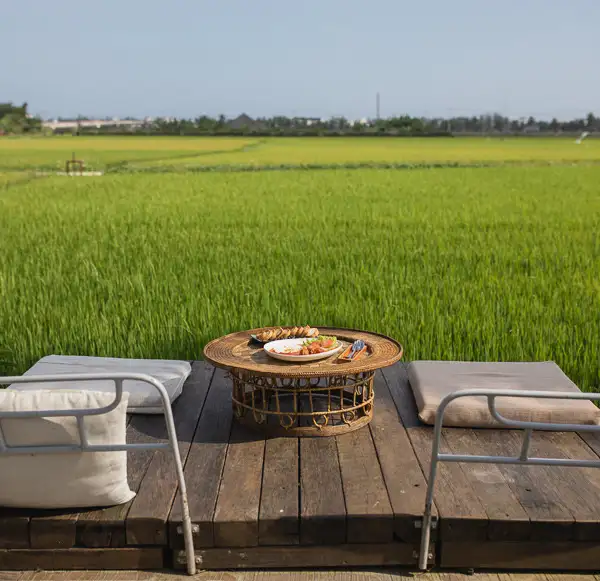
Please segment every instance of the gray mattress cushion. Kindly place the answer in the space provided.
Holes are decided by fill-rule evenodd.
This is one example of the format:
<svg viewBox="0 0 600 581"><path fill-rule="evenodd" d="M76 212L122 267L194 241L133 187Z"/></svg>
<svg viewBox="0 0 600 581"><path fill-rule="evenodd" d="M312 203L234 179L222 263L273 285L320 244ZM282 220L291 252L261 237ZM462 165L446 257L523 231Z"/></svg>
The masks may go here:
<svg viewBox="0 0 600 581"><path fill-rule="evenodd" d="M580 392L579 388L568 378L555 362L490 362L415 361L408 365L409 381L414 394L420 419L427 424L434 424L437 411L442 398L455 391L477 388L507 390ZM600 409L590 401L582 400L519 398L502 397L496 400L496 407L500 414L513 420L557 423L600 424ZM451 402L446 409L444 416L444 426L493 428L506 427L494 420L489 411L486 397L463 397Z"/></svg>
<svg viewBox="0 0 600 581"><path fill-rule="evenodd" d="M149 375L160 381L166 389L172 403L182 392L184 382L191 372L191 366L187 361L113 358L80 356L49 355L41 359L23 374L25 375L69 374L90 373L119 372L141 373ZM159 393L153 386L146 383L132 380L124 380L123 390L129 394L128 413L151 414L163 413L163 407ZM110 380L93 380L84 382L65 381L19 384L9 386L14 390L73 389L115 392L115 383Z"/></svg>

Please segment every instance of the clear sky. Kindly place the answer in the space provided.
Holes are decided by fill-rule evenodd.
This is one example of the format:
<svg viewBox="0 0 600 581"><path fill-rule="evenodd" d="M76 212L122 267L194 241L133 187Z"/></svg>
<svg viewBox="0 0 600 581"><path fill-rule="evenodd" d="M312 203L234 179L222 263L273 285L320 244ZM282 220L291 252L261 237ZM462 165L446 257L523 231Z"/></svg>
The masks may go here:
<svg viewBox="0 0 600 581"><path fill-rule="evenodd" d="M403 114L436 116L474 114L496 111L515 117L530 115L564 118L600 112L600 0L101 0L0 0L0 49L3 56L0 71L0 101L29 102L31 111L44 116L196 116L202 114L235 116L243 111L252 116L282 115L369 117L375 116L375 94L381 92L381 116Z"/></svg>

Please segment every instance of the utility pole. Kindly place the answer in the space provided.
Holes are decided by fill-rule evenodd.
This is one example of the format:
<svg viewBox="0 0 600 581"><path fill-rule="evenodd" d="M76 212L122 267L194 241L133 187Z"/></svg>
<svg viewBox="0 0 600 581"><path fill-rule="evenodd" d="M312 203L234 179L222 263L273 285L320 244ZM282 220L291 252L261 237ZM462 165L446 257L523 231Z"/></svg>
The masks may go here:
<svg viewBox="0 0 600 581"><path fill-rule="evenodd" d="M376 117L378 121L380 118L380 96L379 91L376 95Z"/></svg>

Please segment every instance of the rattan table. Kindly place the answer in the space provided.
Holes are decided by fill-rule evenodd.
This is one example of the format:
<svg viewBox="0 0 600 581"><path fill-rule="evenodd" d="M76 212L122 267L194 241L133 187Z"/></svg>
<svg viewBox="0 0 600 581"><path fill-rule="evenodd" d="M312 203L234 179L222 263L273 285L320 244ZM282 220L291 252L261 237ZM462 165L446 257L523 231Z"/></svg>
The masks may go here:
<svg viewBox="0 0 600 581"><path fill-rule="evenodd" d="M337 359L337 354L323 360L304 363L293 363L277 360L266 354L262 344L251 341L251 335L271 327L230 334L212 341L204 348L204 358L216 366L227 369L232 380L232 403L234 415L240 422L272 435L297 436L331 436L355 430L369 423L373 415L374 397L374 376L377 369L390 366L402 358L403 347L391 338L375 333L349 329L319 327L321 335L334 335L346 345L360 338L367 344L367 355L358 361L342 362Z"/></svg>

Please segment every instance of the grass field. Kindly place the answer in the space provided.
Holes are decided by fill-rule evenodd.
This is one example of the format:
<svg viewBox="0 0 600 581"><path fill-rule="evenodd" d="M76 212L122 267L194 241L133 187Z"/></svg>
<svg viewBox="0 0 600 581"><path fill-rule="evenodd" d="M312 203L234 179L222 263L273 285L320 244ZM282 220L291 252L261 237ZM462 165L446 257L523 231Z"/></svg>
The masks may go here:
<svg viewBox="0 0 600 581"><path fill-rule="evenodd" d="M571 138L521 138L505 139L465 138L413 138L285 138L121 137L84 137L60 136L56 137L37 137L28 139L0 138L0 171L30 170L34 169L49 170L63 169L65 161L75 152L91 169L108 170L135 168L140 169L161 167L182 169L203 166L254 166L292 164L337 164L402 163L411 164L442 163L487 164L526 163L600 162L600 139L584 141L581 145L576 145Z"/></svg>
<svg viewBox="0 0 600 581"><path fill-rule="evenodd" d="M315 164L358 163L457 163L475 163L600 161L600 140L588 140L577 146L571 139L520 139L444 138L435 139L429 138L414 139L364 138L272 138L244 151L234 151L195 158L181 158L174 160L174 164L203 165L248 165ZM161 162L148 162L154 166Z"/></svg>
<svg viewBox="0 0 600 581"><path fill-rule="evenodd" d="M41 169L54 170L63 170L67 159L71 159L74 152L78 159L83 159L89 168L103 170L114 164L120 165L127 162L154 161L173 163L182 158L192 157L196 160L211 153L241 149L257 140L239 138L165 137L160 136L144 137L77 137L67 136L19 138L0 137L0 171L11 171Z"/></svg>
<svg viewBox="0 0 600 581"><path fill-rule="evenodd" d="M28 177L28 173L23 171L19 172L15 171L11 172L0 172L0 188L4 186L10 185L25 179Z"/></svg>
<svg viewBox="0 0 600 581"><path fill-rule="evenodd" d="M600 166L514 167L396 171L382 169L193 174L127 174L80 179L49 177L0 189L0 371L20 373L43 354L54 353L196 359L208 339L235 330L269 324L301 324L359 327L390 334L404 343L407 359L555 360L584 389L600 386L600 196ZM558 159L568 150L598 153L598 143L583 149L570 143L555 145ZM288 156L297 160L306 151L301 148Z"/></svg>

